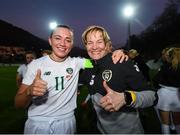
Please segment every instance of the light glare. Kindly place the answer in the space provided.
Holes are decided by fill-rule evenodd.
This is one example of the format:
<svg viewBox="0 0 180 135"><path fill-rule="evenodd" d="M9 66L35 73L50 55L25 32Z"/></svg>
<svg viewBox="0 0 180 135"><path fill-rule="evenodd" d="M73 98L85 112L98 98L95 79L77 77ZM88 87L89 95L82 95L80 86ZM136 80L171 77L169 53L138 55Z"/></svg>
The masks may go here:
<svg viewBox="0 0 180 135"><path fill-rule="evenodd" d="M49 27L51 28L49 29L54 29L57 25L57 23L55 22L50 22Z"/></svg>
<svg viewBox="0 0 180 135"><path fill-rule="evenodd" d="M124 16L130 18L128 17L132 17L134 14L134 7L131 5L129 5L125 7L123 11Z"/></svg>

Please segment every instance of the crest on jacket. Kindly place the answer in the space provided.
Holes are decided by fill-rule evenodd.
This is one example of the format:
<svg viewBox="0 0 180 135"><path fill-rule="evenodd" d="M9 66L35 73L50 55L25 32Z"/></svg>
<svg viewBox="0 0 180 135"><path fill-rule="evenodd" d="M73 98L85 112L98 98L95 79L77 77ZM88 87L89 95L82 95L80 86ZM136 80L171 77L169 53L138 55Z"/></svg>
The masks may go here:
<svg viewBox="0 0 180 135"><path fill-rule="evenodd" d="M106 82L110 81L110 80L112 77L112 71L110 70L104 70L102 74L103 81L104 79Z"/></svg>

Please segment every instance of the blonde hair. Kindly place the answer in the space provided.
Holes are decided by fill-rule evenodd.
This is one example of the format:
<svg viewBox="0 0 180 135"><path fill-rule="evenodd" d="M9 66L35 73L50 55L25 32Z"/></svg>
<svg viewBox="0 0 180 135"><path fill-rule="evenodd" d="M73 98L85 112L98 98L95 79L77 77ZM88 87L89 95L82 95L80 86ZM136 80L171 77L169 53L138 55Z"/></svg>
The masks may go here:
<svg viewBox="0 0 180 135"><path fill-rule="evenodd" d="M134 49L130 49L128 52L128 56L133 59L134 58L139 55L138 51Z"/></svg>
<svg viewBox="0 0 180 135"><path fill-rule="evenodd" d="M174 47L170 48L165 48L162 52L162 57L164 57L164 60L169 63L171 64L172 69L177 70L177 69L180 65L180 48L177 48Z"/></svg>
<svg viewBox="0 0 180 135"><path fill-rule="evenodd" d="M90 33L97 32L101 32L103 37L103 39L106 45L108 45L112 51L112 43L109 36L107 32L104 28L100 26L92 25L93 26L89 26L83 33L82 36L82 40L85 46L86 44L87 46L87 35Z"/></svg>
<svg viewBox="0 0 180 135"><path fill-rule="evenodd" d="M52 53L52 51L50 50L44 50L40 53L42 53L42 55L48 55Z"/></svg>

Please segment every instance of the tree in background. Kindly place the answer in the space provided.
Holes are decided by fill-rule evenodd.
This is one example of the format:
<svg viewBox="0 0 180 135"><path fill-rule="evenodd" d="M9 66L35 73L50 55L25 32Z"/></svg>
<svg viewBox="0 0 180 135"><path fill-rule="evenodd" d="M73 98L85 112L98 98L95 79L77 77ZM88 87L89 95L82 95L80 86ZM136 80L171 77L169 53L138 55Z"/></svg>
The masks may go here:
<svg viewBox="0 0 180 135"><path fill-rule="evenodd" d="M153 57L156 58L160 57L161 51L166 47L174 46L176 47L180 47L180 22L180 0L169 0L166 6L166 7L161 15L155 19L151 26L150 26L144 31L139 35L133 35L129 38L131 38L131 48L133 48L137 50L143 55L145 55L145 57L150 59L151 58Z"/></svg>

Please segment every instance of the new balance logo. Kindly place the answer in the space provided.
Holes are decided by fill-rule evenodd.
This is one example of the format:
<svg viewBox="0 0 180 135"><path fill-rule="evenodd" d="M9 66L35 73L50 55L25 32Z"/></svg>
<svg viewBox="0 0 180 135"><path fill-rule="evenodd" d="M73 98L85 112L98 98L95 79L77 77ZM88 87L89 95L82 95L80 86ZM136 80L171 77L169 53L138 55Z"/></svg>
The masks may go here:
<svg viewBox="0 0 180 135"><path fill-rule="evenodd" d="M44 75L50 75L52 73L49 71L45 72L44 71Z"/></svg>

